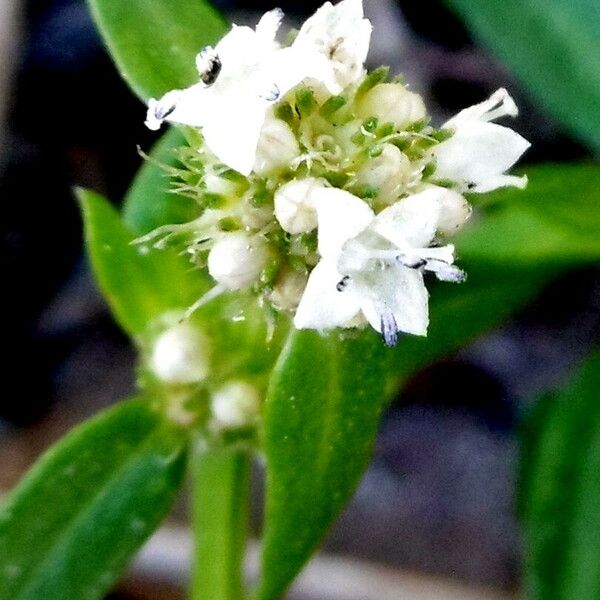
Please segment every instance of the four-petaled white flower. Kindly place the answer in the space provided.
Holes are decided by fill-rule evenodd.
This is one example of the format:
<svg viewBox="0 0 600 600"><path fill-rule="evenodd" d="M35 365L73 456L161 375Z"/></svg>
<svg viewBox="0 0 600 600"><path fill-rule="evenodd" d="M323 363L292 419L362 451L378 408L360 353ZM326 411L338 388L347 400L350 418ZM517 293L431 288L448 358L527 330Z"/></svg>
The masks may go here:
<svg viewBox="0 0 600 600"><path fill-rule="evenodd" d="M458 184L462 191L478 192L483 193L502 187L511 186L522 188L527 185L527 178L512 176L505 174L529 147L530 143L512 129L490 122L504 116L514 117L519 113L516 104L505 89L499 89L487 100L463 110L444 124L443 128L451 130L454 134L449 139L435 146L432 151L437 163L435 176L441 179L447 179Z"/></svg>
<svg viewBox="0 0 600 600"><path fill-rule="evenodd" d="M448 205L444 202L448 189L433 187L402 200L375 215L366 203L344 190L324 187L313 193L312 201L316 209L318 222L318 250L322 258L311 273L294 319L295 326L300 329L307 328L320 330L349 326L362 316L367 319L371 326L383 335L386 345L395 345L399 331L420 335L426 335L428 323L428 295L423 279L423 271L430 271L443 281L463 281L464 273L453 264L455 248L451 245L432 247L439 224L449 217L443 214Z"/></svg>
<svg viewBox="0 0 600 600"><path fill-rule="evenodd" d="M214 48L207 47L198 56L196 61L201 81L185 90L172 90L158 100L152 98L149 102L146 125L155 131L165 121L201 128L207 147L226 165L245 175L250 173L255 163L256 153L267 111L272 104L304 80L313 80L323 84L330 94L338 93L347 85L358 80L364 74L364 62L368 50L371 27L369 21L363 19L362 0L344 0L335 6L327 3L305 22L293 44L288 47L280 47L275 38L284 13L278 9L268 12L261 19L255 29L244 26L234 26Z"/></svg>

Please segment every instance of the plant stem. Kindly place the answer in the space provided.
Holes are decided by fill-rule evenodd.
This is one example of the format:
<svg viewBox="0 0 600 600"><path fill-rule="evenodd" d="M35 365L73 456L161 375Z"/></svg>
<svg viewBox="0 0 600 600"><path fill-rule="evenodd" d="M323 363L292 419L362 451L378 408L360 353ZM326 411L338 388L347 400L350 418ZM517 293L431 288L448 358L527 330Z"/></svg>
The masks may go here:
<svg viewBox="0 0 600 600"><path fill-rule="evenodd" d="M197 452L194 457L193 508L192 521L195 543L195 549L190 599L195 600L242 600L244 596L243 575L243 563L248 525L249 471L250 460L248 451L240 448L225 448L203 453Z"/></svg>

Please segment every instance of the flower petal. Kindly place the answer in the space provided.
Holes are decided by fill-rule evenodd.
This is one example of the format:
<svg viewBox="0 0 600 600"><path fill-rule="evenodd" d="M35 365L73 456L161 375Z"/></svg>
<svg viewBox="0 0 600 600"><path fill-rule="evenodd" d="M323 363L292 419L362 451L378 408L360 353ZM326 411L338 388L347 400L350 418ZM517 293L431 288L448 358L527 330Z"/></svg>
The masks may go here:
<svg viewBox="0 0 600 600"><path fill-rule="evenodd" d="M500 88L490 96L487 100L462 110L456 115L444 124L443 128L455 129L466 123L474 121L489 121L506 116L514 117L518 115L518 109L514 101L506 89Z"/></svg>
<svg viewBox="0 0 600 600"><path fill-rule="evenodd" d="M348 192L337 188L314 187L311 191L311 199L317 212L318 226L318 249L321 256L336 258L345 242L359 234L372 222L374 214L370 207L362 200Z"/></svg>
<svg viewBox="0 0 600 600"><path fill-rule="evenodd" d="M531 144L510 128L487 122L473 121L459 126L452 137L433 148L433 153L437 161L435 177L452 180L462 185L462 189L474 192L483 192L509 185L521 185L522 179L511 177L499 177L514 164Z"/></svg>
<svg viewBox="0 0 600 600"><path fill-rule="evenodd" d="M398 330L416 335L426 335L429 320L428 313L428 294L424 283L422 274L416 270L400 266L391 266L386 269L370 274L369 281L356 281L357 295L359 295L362 311L372 327L382 333L382 318L391 313L394 318Z"/></svg>
<svg viewBox="0 0 600 600"><path fill-rule="evenodd" d="M430 244L435 235L440 217L441 201L445 192L444 188L433 186L427 190L417 193L397 202L384 210L375 218L372 229L400 249L413 248L425 248Z"/></svg>
<svg viewBox="0 0 600 600"><path fill-rule="evenodd" d="M299 329L317 329L317 330L348 326L360 310L358 299L351 285L341 291L337 289L338 283L342 280L342 276L338 273L334 260L323 259L316 266L310 274L306 287L299 304L294 319L294 326Z"/></svg>
<svg viewBox="0 0 600 600"><path fill-rule="evenodd" d="M315 49L327 59L329 65L326 73L321 73L318 79L323 82L332 94L338 93L349 84L357 81L362 77L369 46L372 27L369 21L365 19L361 0L344 0L334 6L328 1L311 17L304 23L292 47L306 51Z"/></svg>

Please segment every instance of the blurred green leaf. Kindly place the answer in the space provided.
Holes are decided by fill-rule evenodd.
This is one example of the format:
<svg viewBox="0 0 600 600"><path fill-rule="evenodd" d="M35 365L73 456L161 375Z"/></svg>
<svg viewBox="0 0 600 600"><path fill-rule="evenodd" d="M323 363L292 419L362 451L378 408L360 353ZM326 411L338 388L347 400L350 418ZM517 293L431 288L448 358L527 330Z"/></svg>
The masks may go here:
<svg viewBox="0 0 600 600"><path fill-rule="evenodd" d="M132 400L118 405L77 428L54 446L41 458L4 503L0 511L0 600L30 600L101 599L112 586L136 551L164 517L181 482L185 467L186 434L163 421L151 410L146 400Z"/></svg>
<svg viewBox="0 0 600 600"><path fill-rule="evenodd" d="M206 281L200 274L191 271L186 259L169 250L157 250L131 243L136 237L124 225L119 214L103 197L90 191L80 190L79 197L82 208L86 233L86 244L97 279L118 321L128 333L135 335L143 332L153 320L169 311L187 309L201 294Z"/></svg>
<svg viewBox="0 0 600 600"><path fill-rule="evenodd" d="M171 89L186 87L199 81L195 65L195 56L205 46L216 42L227 31L227 24L209 3L199 0L89 0L91 11L117 68L136 94L144 101L151 97L159 97Z"/></svg>
<svg viewBox="0 0 600 600"><path fill-rule="evenodd" d="M542 398L526 422L523 439L520 509L524 529L527 597L533 600L594 600L600 597L600 513L597 508L600 497L600 405L597 400L600 387L600 354L596 353L575 375L565 388Z"/></svg>
<svg viewBox="0 0 600 600"><path fill-rule="evenodd" d="M177 224L191 221L199 215L199 207L194 200L179 194L170 192L169 180L170 176L167 169L180 167L175 151L186 144L184 136L175 128L171 128L162 137L152 149L149 159L144 161L128 192L123 205L123 219L126 225L138 235L143 235L165 224Z"/></svg>
<svg viewBox="0 0 600 600"><path fill-rule="evenodd" d="M559 120L574 134L596 151L600 150L600 37L600 4L595 0L468 0L446 0L447 4L459 14L476 37L480 38L517 76L524 87L540 105Z"/></svg>
<svg viewBox="0 0 600 600"><path fill-rule="evenodd" d="M529 265L560 264L565 265L595 263L600 259L600 167L593 165L563 165L532 166L527 172L531 182L525 190L510 189L502 190L489 195L482 206L477 208L472 225L456 240L459 256L492 264L516 264Z"/></svg>

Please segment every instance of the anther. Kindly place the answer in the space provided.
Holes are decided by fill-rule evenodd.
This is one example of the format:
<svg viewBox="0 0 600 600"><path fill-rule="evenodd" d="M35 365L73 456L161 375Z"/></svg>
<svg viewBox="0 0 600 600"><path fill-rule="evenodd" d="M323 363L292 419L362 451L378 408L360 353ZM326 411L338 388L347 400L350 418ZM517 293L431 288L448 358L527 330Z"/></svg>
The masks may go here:
<svg viewBox="0 0 600 600"><path fill-rule="evenodd" d="M394 347L398 341L398 327L393 313L388 312L381 315L381 334L385 344L389 347Z"/></svg>
<svg viewBox="0 0 600 600"><path fill-rule="evenodd" d="M338 292L342 292L347 286L350 280L350 276L346 275L336 284L336 289Z"/></svg>

